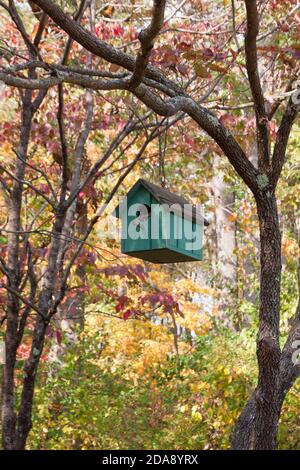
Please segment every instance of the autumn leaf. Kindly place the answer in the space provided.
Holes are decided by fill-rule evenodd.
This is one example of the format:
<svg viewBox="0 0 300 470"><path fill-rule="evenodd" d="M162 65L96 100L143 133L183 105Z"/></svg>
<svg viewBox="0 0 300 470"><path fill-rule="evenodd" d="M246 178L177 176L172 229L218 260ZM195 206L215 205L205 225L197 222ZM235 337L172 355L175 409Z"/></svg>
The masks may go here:
<svg viewBox="0 0 300 470"><path fill-rule="evenodd" d="M211 75L208 70L204 67L202 63L199 62L195 62L197 63L194 63L193 67L197 77L206 78L210 78L211 76Z"/></svg>

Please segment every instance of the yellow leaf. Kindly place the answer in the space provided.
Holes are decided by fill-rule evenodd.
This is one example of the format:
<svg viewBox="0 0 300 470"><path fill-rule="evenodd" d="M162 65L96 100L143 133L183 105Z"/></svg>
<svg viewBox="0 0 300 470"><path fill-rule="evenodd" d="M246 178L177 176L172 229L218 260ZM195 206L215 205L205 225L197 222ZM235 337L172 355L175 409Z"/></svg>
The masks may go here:
<svg viewBox="0 0 300 470"><path fill-rule="evenodd" d="M217 64L210 64L209 69L220 73L224 73L226 72L226 68L222 67Z"/></svg>
<svg viewBox="0 0 300 470"><path fill-rule="evenodd" d="M192 417L194 421L199 421L200 423L203 419L203 418L200 412L196 412L192 414Z"/></svg>
<svg viewBox="0 0 300 470"><path fill-rule="evenodd" d="M237 214L233 213L228 215L228 220L233 222L234 221L237 219Z"/></svg>
<svg viewBox="0 0 300 470"><path fill-rule="evenodd" d="M209 72L200 62L196 62L193 67L195 72L198 77L204 78L208 78L211 76Z"/></svg>

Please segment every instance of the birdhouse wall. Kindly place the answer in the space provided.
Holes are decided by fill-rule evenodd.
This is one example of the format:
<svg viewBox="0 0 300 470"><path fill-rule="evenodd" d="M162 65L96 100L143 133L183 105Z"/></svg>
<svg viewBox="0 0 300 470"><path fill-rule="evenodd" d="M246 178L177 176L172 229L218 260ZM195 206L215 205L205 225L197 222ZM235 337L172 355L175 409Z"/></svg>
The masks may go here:
<svg viewBox="0 0 300 470"><path fill-rule="evenodd" d="M127 201L127 211L121 213L122 225L122 252L129 252L147 250L151 249L151 223L150 218L143 220L139 221L140 229L140 234L146 233L148 234L147 238L141 238L133 239L130 233L131 226L134 232L134 224L136 220L137 216L136 212L131 211L132 206L136 204L147 205L151 207L151 196L147 190L141 187L141 188L129 197Z"/></svg>
<svg viewBox="0 0 300 470"><path fill-rule="evenodd" d="M165 203L159 203L151 191L142 185L138 185L129 192L126 200L118 206L118 217L120 217L122 222L122 234L121 247L122 253L128 254L139 258L157 263L167 263L198 260L202 260L202 251L203 223L198 223L189 216L183 217L184 213L181 213L181 203L176 207L172 207L175 211L170 211L169 205Z"/></svg>

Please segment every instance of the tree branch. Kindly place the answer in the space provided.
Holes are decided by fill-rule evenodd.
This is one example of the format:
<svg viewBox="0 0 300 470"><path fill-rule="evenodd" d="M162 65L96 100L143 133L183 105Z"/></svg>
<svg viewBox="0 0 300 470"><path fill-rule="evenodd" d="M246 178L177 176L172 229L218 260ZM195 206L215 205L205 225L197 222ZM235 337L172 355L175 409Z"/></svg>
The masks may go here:
<svg viewBox="0 0 300 470"><path fill-rule="evenodd" d="M41 191L28 181L23 179L19 178L12 173L4 167L2 166L4 165L0 165L1 170L7 174L14 180L23 185L25 185L27 186L40 196L56 211L56 207L54 203Z"/></svg>
<svg viewBox="0 0 300 470"><path fill-rule="evenodd" d="M129 88L133 90L141 83L144 77L146 68L148 64L152 48L153 48L155 39L163 25L165 8L166 4L166 0L153 0L153 4L152 17L151 22L148 27L144 29L139 33L138 38L141 45L141 49L137 56L135 64L134 71L129 83Z"/></svg>
<svg viewBox="0 0 300 470"><path fill-rule="evenodd" d="M32 303L16 290L5 284L0 284L0 288L4 288L5 289L12 294L22 301L25 305L30 307L31 309L35 311L45 320L46 320L46 317L45 316L37 306Z"/></svg>
<svg viewBox="0 0 300 470"><path fill-rule="evenodd" d="M271 176L273 187L276 187L279 178L285 161L286 155L286 151L289 138L292 127L298 113L300 109L300 104L295 104L293 101L293 97L291 97L288 102L286 106L276 138L272 159L272 172Z"/></svg>
<svg viewBox="0 0 300 470"><path fill-rule="evenodd" d="M62 82L58 86L58 103L57 118L59 130L60 140L61 145L62 167L62 176L61 187L60 202L64 201L67 189L68 175L68 149L67 142L65 134L64 113L64 92Z"/></svg>
<svg viewBox="0 0 300 470"><path fill-rule="evenodd" d="M36 46L31 41L26 31L23 23L20 16L19 15L15 5L14 0L9 0L9 12L11 16L12 19L17 27L18 30L22 36L23 39L27 47L29 53L31 57L40 57L39 52Z"/></svg>
<svg viewBox="0 0 300 470"><path fill-rule="evenodd" d="M246 66L254 104L256 119L257 135L258 157L259 167L262 172L268 172L270 164L269 157L269 145L268 120L262 88L259 76L258 64L257 47L256 43L259 30L259 21L256 0L245 0L247 13L247 28L245 40Z"/></svg>
<svg viewBox="0 0 300 470"><path fill-rule="evenodd" d="M247 158L244 152L232 135L223 125L214 114L194 101L190 96L178 96L170 98L165 101L159 96L155 94L144 84L140 84L132 93L148 107L161 116L172 116L178 112L182 111L190 115L199 125L204 130L216 141L234 167L237 172L252 191L255 192L260 189L257 180L258 172ZM11 84L17 82L19 86L33 88L57 84L58 80L96 90L107 90L128 89L128 80L121 79L103 80L77 74L71 74L61 73L60 78L56 78L37 80L31 80L14 77L0 73L0 79L4 76L5 82Z"/></svg>
<svg viewBox="0 0 300 470"><path fill-rule="evenodd" d="M59 26L76 41L80 44L87 50L100 57L110 63L118 65L132 72L134 71L135 65L135 60L127 54L111 46L104 41L99 39L66 14L55 4L50 0L37 0L35 3L46 13L50 16L55 23ZM148 65L145 71L145 77L149 78L157 82L165 85L170 90L171 96L174 92L180 94L184 94L182 88L167 78L158 70L155 67Z"/></svg>

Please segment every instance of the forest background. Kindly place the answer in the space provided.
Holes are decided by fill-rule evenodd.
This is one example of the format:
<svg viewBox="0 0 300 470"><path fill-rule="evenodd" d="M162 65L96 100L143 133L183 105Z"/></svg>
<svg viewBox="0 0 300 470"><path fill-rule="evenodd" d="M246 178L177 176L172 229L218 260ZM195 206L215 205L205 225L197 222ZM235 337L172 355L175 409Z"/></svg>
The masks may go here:
<svg viewBox="0 0 300 470"><path fill-rule="evenodd" d="M18 310L12 382L14 411L23 410L24 384L33 359L38 357L39 367L34 365L34 395L31 424L24 424L31 408L19 416L19 441L29 449L229 449L234 426L257 383L256 343L258 327L260 256L259 224L254 195L239 177L216 142L182 111L170 116L159 115L126 90L95 89L87 72L78 85L78 69L94 70L93 79L123 80L128 75L116 62L103 67L103 61L66 34L37 1L0 1L0 122L0 286L1 340L7 339L10 306ZM217 114L256 167L258 159L257 126L245 58L246 2L231 0L175 1L168 2L148 63L159 68L199 103ZM203 262L157 265L121 255L119 240L101 237L101 232L119 198L125 194L140 176L202 205L210 225L205 230ZM271 146L275 144L285 106L297 85L300 51L300 5L296 0L283 1L257 1L260 29L257 41L261 84L268 112L273 115L267 125ZM282 244L282 263L280 325L280 347L286 343L295 314L299 311L300 149L299 121L295 118L289 137L284 166L276 189ZM97 38L109 43L118 51L137 54L141 45L137 34L155 17L148 1L117 2L61 0L55 3ZM296 379L284 402L279 422L278 443L279 449L300 449L300 382ZM46 326L42 349L36 348L33 339L43 315L37 303L55 244L58 249L52 280L53 296L57 294ZM6 425L4 447L13 447L15 418L7 419L5 403L11 403L11 393L2 406ZM63 195L75 193L64 227L59 231L59 204ZM12 201L21 203L19 229L11 231ZM31 90L18 80L48 80L48 87ZM11 240L19 245L17 258L9 258ZM65 66L75 75L64 81ZM163 82L156 93L166 93ZM26 160L22 175L17 169Z"/></svg>

